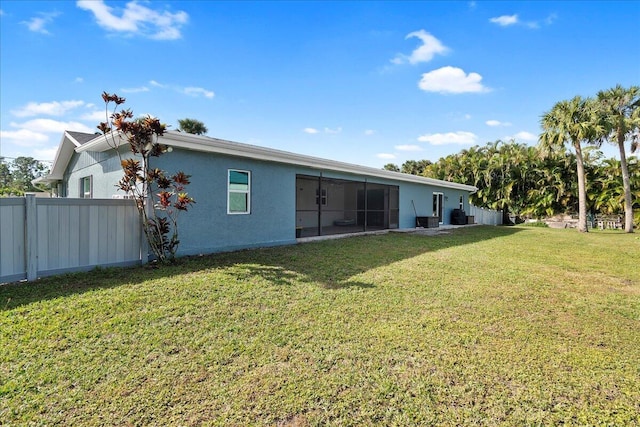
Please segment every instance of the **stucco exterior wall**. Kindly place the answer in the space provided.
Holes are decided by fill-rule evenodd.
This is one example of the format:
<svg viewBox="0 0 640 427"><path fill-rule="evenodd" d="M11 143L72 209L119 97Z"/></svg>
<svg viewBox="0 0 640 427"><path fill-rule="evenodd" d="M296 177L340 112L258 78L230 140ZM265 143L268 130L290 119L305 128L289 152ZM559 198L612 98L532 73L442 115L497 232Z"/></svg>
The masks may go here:
<svg viewBox="0 0 640 427"><path fill-rule="evenodd" d="M179 224L180 245L179 255L188 255L255 247L295 243L295 171L292 166L229 156L205 154L186 150L174 149L172 153L156 158L158 167L172 173L181 170L191 175L191 183L187 189L190 196L196 198L196 203L182 215ZM249 214L227 214L227 182L229 169L251 171L251 206Z"/></svg>
<svg viewBox="0 0 640 427"><path fill-rule="evenodd" d="M115 151L110 150L103 152L90 152L74 153L64 176L64 181L63 188L64 194L61 196L72 198L81 198L81 179L85 177L92 176L92 198L103 199L110 199L115 195L125 195L122 191L117 189L116 185L123 175L120 163L120 160Z"/></svg>
<svg viewBox="0 0 640 427"><path fill-rule="evenodd" d="M179 224L180 245L178 255L192 255L248 248L296 243L296 175L320 176L355 181L399 186L399 228L415 228L415 216L431 216L433 212L433 192L444 193L443 223L449 225L452 210L459 207L459 197L463 195L465 211L469 208L467 191L355 174L336 172L280 163L174 148L171 153L152 159L153 165L172 174L180 170L191 176L191 183L187 188L189 195L195 198L196 202L187 212L181 213ZM124 195L115 186L122 176L119 158L112 150L101 153L85 152L74 155L65 174L64 185L67 197L80 197L80 179L86 176L93 176L93 198L111 198L116 194ZM228 214L227 209L227 182L229 169L243 170L251 172L251 206L249 214Z"/></svg>

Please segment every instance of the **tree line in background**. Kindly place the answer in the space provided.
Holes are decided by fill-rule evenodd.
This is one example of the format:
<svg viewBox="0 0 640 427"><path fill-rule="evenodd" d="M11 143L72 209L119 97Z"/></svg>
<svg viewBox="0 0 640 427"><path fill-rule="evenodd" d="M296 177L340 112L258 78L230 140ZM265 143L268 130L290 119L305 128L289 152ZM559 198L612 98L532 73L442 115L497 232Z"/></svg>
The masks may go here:
<svg viewBox="0 0 640 427"><path fill-rule="evenodd" d="M32 181L37 178L46 175L49 171L49 167L43 163L31 157L18 157L8 162L6 158L0 157L0 196L23 196L25 192L37 192L48 191L48 188L41 188L33 184Z"/></svg>
<svg viewBox="0 0 640 427"><path fill-rule="evenodd" d="M511 142L498 141L463 150L457 154L447 156L433 163L428 160L409 160L401 166L386 164L384 169L441 179L476 186L479 190L470 196L470 201L476 206L502 210L507 220L509 214L522 218L539 218L567 213L579 213L578 231L587 231L587 216L598 214L625 214L625 231L632 232L634 223L640 227L640 166L636 155L626 159L627 142L632 153L638 150L640 134L640 87L634 86L627 88L617 87L599 92L595 98L576 98L556 103L551 110L543 115L541 121L543 131L537 147ZM618 145L621 159L605 159L599 148L605 142Z"/></svg>

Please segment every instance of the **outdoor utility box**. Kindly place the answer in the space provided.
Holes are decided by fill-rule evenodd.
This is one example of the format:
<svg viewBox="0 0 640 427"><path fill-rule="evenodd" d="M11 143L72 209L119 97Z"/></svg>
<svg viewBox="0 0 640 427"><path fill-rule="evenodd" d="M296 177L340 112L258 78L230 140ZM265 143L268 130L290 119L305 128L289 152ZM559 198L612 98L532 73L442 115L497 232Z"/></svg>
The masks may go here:
<svg viewBox="0 0 640 427"><path fill-rule="evenodd" d="M454 225L463 225L467 224L467 217L465 211L461 209L454 209L451 213L451 224Z"/></svg>
<svg viewBox="0 0 640 427"><path fill-rule="evenodd" d="M466 223L469 224L475 224L475 217L473 216L466 216Z"/></svg>
<svg viewBox="0 0 640 427"><path fill-rule="evenodd" d="M438 228L439 226L439 218L435 216L417 216L416 219L416 227L431 228Z"/></svg>

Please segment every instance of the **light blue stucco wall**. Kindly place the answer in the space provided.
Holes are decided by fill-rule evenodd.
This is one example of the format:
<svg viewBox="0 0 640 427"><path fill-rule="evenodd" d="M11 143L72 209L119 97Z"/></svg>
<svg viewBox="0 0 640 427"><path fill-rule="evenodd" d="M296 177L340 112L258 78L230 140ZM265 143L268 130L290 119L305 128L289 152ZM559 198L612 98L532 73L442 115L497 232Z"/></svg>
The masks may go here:
<svg viewBox="0 0 640 427"><path fill-rule="evenodd" d="M179 255L196 254L264 246L270 246L295 243L295 169L291 166L236 157L208 154L184 150L174 149L171 153L157 158L157 166L171 174L179 170L191 175L191 183L187 188L188 194L197 201L187 212L182 213L179 223L180 246ZM251 172L251 214L227 214L227 178L229 169L247 170Z"/></svg>
<svg viewBox="0 0 640 427"><path fill-rule="evenodd" d="M90 152L74 153L64 176L64 197L75 198L81 197L80 190L80 180L85 177L92 176L92 198L110 199L115 195L124 195L125 193L119 190L116 185L123 175L120 163L120 160L115 151L111 150L104 152ZM130 156L130 154L125 152L126 156Z"/></svg>
<svg viewBox="0 0 640 427"><path fill-rule="evenodd" d="M188 211L180 213L179 226L180 245L178 255L193 255L247 248L279 245L295 243L296 209L296 174L332 178L399 186L399 228L415 228L415 214L413 203L419 216L431 216L433 192L444 192L444 224L449 224L452 210L459 207L459 196L463 195L465 210L468 209L468 192L458 190L381 178L350 174L224 155L206 153L174 148L171 153L152 159L153 165L171 174L181 170L191 176L191 182L186 191L197 201ZM115 187L122 175L119 158L112 150L104 153L75 153L65 177L66 197L78 197L81 177L93 175L93 198L110 198L115 194L124 194ZM227 214L227 178L229 169L251 171L251 214Z"/></svg>
<svg viewBox="0 0 640 427"><path fill-rule="evenodd" d="M400 228L407 228L415 227L415 223L416 211L418 216L433 216L433 193L443 193L444 202L443 209L443 225L451 224L451 215L453 210L459 208L460 196L463 196L463 203L465 212L468 212L468 192L454 189L409 183L400 186Z"/></svg>

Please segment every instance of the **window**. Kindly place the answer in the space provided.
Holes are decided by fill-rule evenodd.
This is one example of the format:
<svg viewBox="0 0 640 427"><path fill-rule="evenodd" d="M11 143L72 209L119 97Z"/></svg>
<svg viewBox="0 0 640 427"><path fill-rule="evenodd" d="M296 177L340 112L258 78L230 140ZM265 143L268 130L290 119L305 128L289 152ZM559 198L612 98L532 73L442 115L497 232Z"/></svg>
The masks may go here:
<svg viewBox="0 0 640 427"><path fill-rule="evenodd" d="M92 176L87 176L89 177L84 177L80 179L80 189L79 194L81 198L92 198Z"/></svg>
<svg viewBox="0 0 640 427"><path fill-rule="evenodd" d="M228 214L250 214L250 171L232 170L231 168L228 172Z"/></svg>

